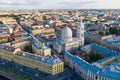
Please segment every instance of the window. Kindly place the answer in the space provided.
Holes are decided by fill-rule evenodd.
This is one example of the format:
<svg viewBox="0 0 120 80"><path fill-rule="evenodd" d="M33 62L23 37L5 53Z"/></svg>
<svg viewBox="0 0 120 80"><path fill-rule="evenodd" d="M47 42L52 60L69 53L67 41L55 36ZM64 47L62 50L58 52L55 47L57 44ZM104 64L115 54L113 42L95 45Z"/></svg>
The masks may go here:
<svg viewBox="0 0 120 80"><path fill-rule="evenodd" d="M82 37L85 35L81 34L81 38Z"/></svg>
<svg viewBox="0 0 120 80"><path fill-rule="evenodd" d="M99 79L98 78L98 76L95 76L95 80Z"/></svg>

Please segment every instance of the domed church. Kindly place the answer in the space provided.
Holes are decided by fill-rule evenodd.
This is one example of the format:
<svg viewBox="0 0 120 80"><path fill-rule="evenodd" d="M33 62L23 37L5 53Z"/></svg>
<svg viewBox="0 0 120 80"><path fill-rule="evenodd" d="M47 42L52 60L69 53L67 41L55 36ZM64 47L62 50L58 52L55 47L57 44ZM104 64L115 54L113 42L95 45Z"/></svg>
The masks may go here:
<svg viewBox="0 0 120 80"><path fill-rule="evenodd" d="M84 45L84 26L82 22L83 21L81 21L77 23L77 36L76 37L72 37L72 30L68 27L63 28L61 35L61 37L54 42L53 46L54 50L58 52L59 53L64 52L62 53L66 52L76 49L80 46Z"/></svg>

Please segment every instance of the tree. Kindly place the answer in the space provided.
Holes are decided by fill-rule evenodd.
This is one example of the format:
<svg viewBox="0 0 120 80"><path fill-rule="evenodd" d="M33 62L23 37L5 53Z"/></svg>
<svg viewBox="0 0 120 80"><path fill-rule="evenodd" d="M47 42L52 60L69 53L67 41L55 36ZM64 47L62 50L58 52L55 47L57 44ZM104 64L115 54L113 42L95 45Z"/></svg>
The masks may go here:
<svg viewBox="0 0 120 80"><path fill-rule="evenodd" d="M81 50L81 46L80 47L79 45L78 50Z"/></svg>
<svg viewBox="0 0 120 80"><path fill-rule="evenodd" d="M120 29L117 27L113 27L109 28L110 35L111 34L113 34L120 35Z"/></svg>
<svg viewBox="0 0 120 80"><path fill-rule="evenodd" d="M8 42L11 42L15 40L14 38L8 38Z"/></svg>
<svg viewBox="0 0 120 80"><path fill-rule="evenodd" d="M120 35L120 28L118 31L117 29L116 35Z"/></svg>
<svg viewBox="0 0 120 80"><path fill-rule="evenodd" d="M86 56L85 59L87 62L90 62L90 60L89 56Z"/></svg>
<svg viewBox="0 0 120 80"><path fill-rule="evenodd" d="M99 32L99 35L103 36L104 34L104 32Z"/></svg>
<svg viewBox="0 0 120 80"><path fill-rule="evenodd" d="M96 56L97 60L101 59L102 57L102 53L98 52L96 52Z"/></svg>
<svg viewBox="0 0 120 80"><path fill-rule="evenodd" d="M43 20L47 20L47 17L45 16L43 16Z"/></svg>
<svg viewBox="0 0 120 80"><path fill-rule="evenodd" d="M115 34L118 29L117 27L111 27L110 26L109 31L111 34Z"/></svg>
<svg viewBox="0 0 120 80"><path fill-rule="evenodd" d="M25 52L29 52L32 53L32 48L30 46L26 45L24 49Z"/></svg>
<svg viewBox="0 0 120 80"><path fill-rule="evenodd" d="M88 60L89 62L92 62L92 61L97 61L97 60L102 59L103 56L102 56L103 54L101 52L92 53L88 55L88 57L86 55L85 60L87 61ZM88 57L89 57L89 58Z"/></svg>
<svg viewBox="0 0 120 80"><path fill-rule="evenodd" d="M105 35L109 35L111 33L107 32L106 31Z"/></svg>

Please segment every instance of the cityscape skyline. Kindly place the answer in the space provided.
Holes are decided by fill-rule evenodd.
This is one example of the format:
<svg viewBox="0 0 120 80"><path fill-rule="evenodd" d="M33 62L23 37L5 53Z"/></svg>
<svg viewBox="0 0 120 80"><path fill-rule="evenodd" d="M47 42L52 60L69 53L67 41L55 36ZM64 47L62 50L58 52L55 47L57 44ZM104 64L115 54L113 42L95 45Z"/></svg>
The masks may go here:
<svg viewBox="0 0 120 80"><path fill-rule="evenodd" d="M0 58L0 80L120 80L120 5L118 4L120 0L62 0L0 0Z"/></svg>
<svg viewBox="0 0 120 80"><path fill-rule="evenodd" d="M76 1L70 0L59 0L55 1L51 0L43 0L45 1L39 0L29 0L29 2L26 0L21 0L19 1L15 0L11 0L7 1L9 0L3 0L5 1L0 1L1 6L0 4L1 9L7 9L5 10L10 9L120 9L120 5L116 3L119 3L120 1L118 0L116 2L113 0L106 1L102 0L74 0Z"/></svg>
<svg viewBox="0 0 120 80"><path fill-rule="evenodd" d="M59 80L120 80L120 10L99 10L95 9L95 10L90 9L86 10L79 9L55 9L57 10L51 9L38 9L40 10L32 9L20 9L16 10L0 10L0 79L3 80ZM13 4L9 2L8 4Z"/></svg>

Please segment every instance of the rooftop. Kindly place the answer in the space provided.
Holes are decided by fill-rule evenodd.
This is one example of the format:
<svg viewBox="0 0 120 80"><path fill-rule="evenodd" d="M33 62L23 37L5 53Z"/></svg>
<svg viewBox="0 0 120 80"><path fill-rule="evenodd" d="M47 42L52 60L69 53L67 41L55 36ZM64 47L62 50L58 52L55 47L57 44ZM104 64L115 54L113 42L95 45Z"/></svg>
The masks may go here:
<svg viewBox="0 0 120 80"><path fill-rule="evenodd" d="M120 36L115 36L117 37L115 37L104 40L108 43L113 43L120 44Z"/></svg>
<svg viewBox="0 0 120 80"><path fill-rule="evenodd" d="M110 77L116 79L120 79L120 71L114 72L116 71L111 71L108 66L108 70L107 67L103 67L102 65L102 67L98 67L97 64L90 64L85 61L81 58L77 56L74 56L69 53L66 53L65 56L69 58L73 61L79 65L87 71L90 70L94 73L99 75L104 76ZM81 64L82 64L82 65L81 66ZM108 73L109 73L109 74L108 75Z"/></svg>
<svg viewBox="0 0 120 80"><path fill-rule="evenodd" d="M85 34L88 36L95 36L99 38L103 37L102 36L98 34L97 30L96 32L94 31L95 32L90 31L92 32L86 32Z"/></svg>
<svg viewBox="0 0 120 80"><path fill-rule="evenodd" d="M40 50L43 49L51 49L46 46L37 42L36 38L30 34L24 34L23 37L28 38L29 38L29 39L34 46L38 49Z"/></svg>
<svg viewBox="0 0 120 80"><path fill-rule="evenodd" d="M22 51L19 52L15 54L12 55L14 55L21 56L26 58L30 58L30 59L38 61L43 62L50 65L54 65L59 63L63 63L62 62L56 55L48 56L46 57L35 54L30 53ZM16 49L15 48L11 46L3 45L5 44L0 44L0 50L6 50L12 52Z"/></svg>
<svg viewBox="0 0 120 80"><path fill-rule="evenodd" d="M0 44L0 49L5 50L12 52L16 49L15 48L11 46L8 46L4 44Z"/></svg>
<svg viewBox="0 0 120 80"><path fill-rule="evenodd" d="M91 70L93 73L98 74L104 76L110 77L114 79L120 79L120 62L119 64L120 58L120 53L118 53L109 49L106 48L98 45L96 44L91 44L93 49L94 49L103 53L109 55L108 57L104 58L93 63L89 63L84 60L81 58L77 56L75 56L71 54L68 52L64 55L79 65L86 70ZM116 57L118 58L109 64L105 65L104 66L99 63L101 63L106 61L114 57Z"/></svg>
<svg viewBox="0 0 120 80"><path fill-rule="evenodd" d="M92 44L92 48L96 50L101 52L110 56L114 56L119 55L120 57L120 53L118 53L114 51L104 47L96 44Z"/></svg>
<svg viewBox="0 0 120 80"><path fill-rule="evenodd" d="M54 34L51 38L51 36L46 36L48 37L44 36L40 35L42 34L37 34L37 38L41 41L46 42L51 42L55 40L56 38L56 36Z"/></svg>
<svg viewBox="0 0 120 80"><path fill-rule="evenodd" d="M50 65L54 65L59 63L63 63L62 62L56 55L45 57L35 54L27 53L29 52L22 52L24 51L18 53L15 55L20 56L32 59L38 61L43 62Z"/></svg>
<svg viewBox="0 0 120 80"><path fill-rule="evenodd" d="M66 53L65 56L69 58L73 61L79 65L80 65L85 69L88 70L89 65L90 64L86 62L86 61L79 57L73 55L69 53ZM82 64L83 65L81 65L81 64Z"/></svg>

